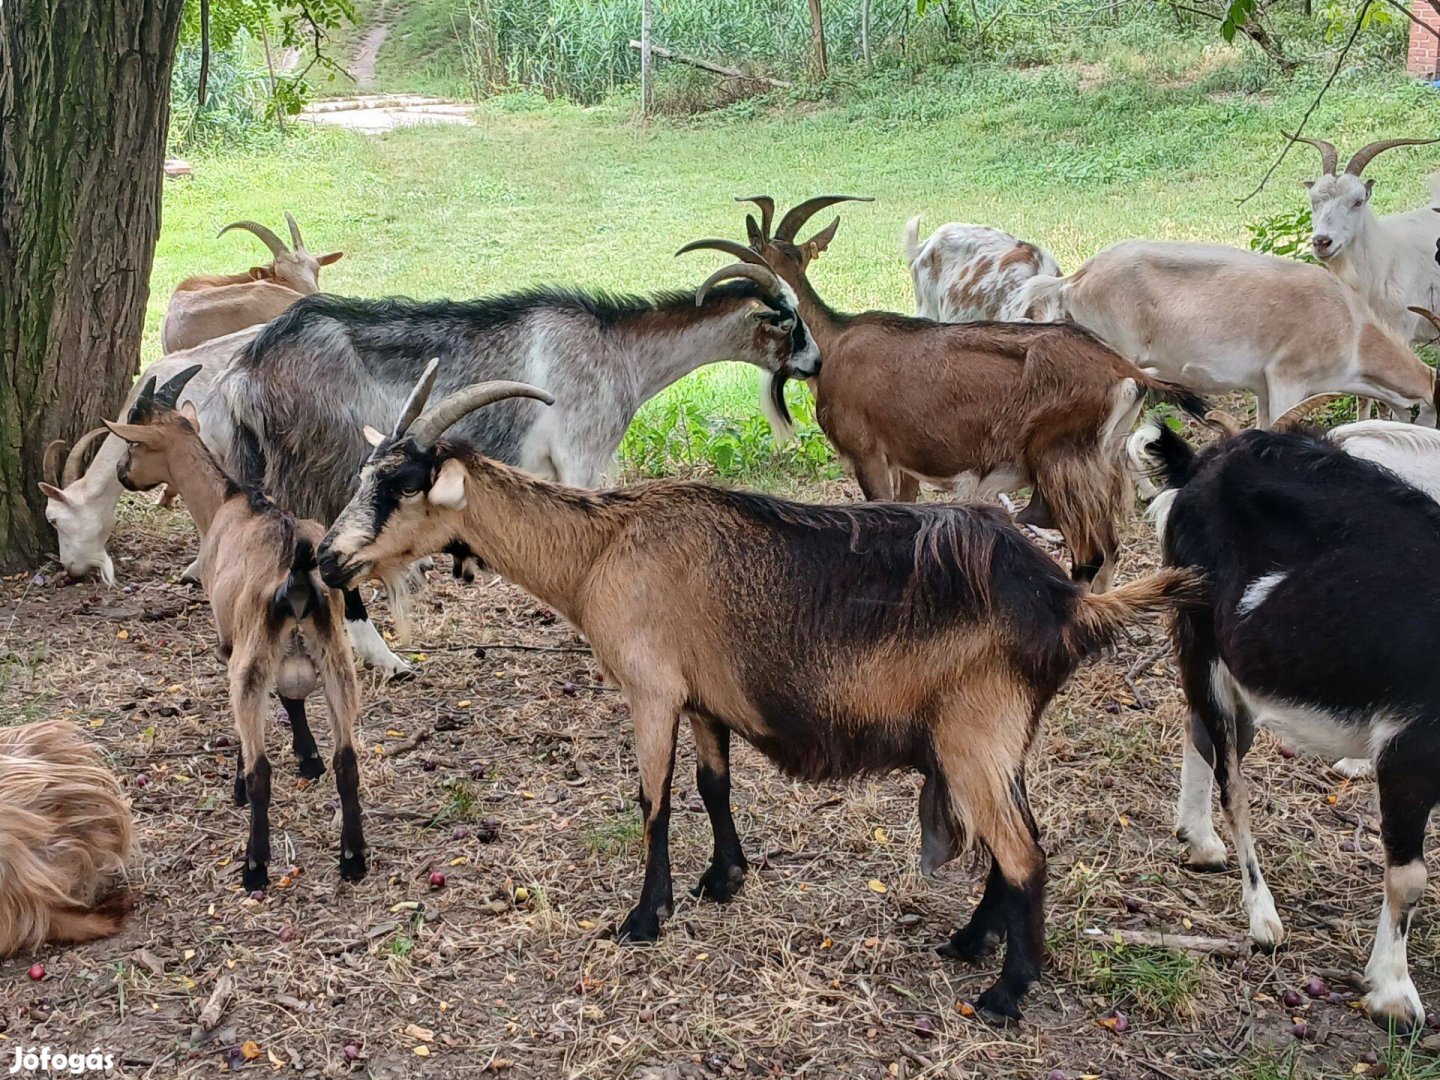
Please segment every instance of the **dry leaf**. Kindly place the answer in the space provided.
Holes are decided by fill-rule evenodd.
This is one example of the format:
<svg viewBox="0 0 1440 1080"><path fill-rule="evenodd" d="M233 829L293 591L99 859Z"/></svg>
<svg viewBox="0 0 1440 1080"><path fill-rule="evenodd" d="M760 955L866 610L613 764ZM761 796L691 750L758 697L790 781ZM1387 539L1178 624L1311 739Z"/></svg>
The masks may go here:
<svg viewBox="0 0 1440 1080"><path fill-rule="evenodd" d="M399 738L404 737L404 732L397 729L391 728L386 730L386 736L394 738Z"/></svg>
<svg viewBox="0 0 1440 1080"><path fill-rule="evenodd" d="M468 857L460 856L450 861L447 865L454 867L468 864Z"/></svg>
<svg viewBox="0 0 1440 1080"><path fill-rule="evenodd" d="M873 838L879 843L884 844L888 842L888 836L883 826L877 826L873 831Z"/></svg>
<svg viewBox="0 0 1440 1080"><path fill-rule="evenodd" d="M418 1056L423 1057L428 1057L431 1051L430 1051L429 1047L423 1044L418 1044L413 1049L413 1053Z"/></svg>
<svg viewBox="0 0 1440 1080"><path fill-rule="evenodd" d="M247 1060L254 1060L260 1057L262 1051L259 1045L253 1040L246 1040L241 1047L242 1056Z"/></svg>
<svg viewBox="0 0 1440 1080"><path fill-rule="evenodd" d="M105 723L105 719L96 717L90 720L88 725L93 729L97 729L103 727Z"/></svg>
<svg viewBox="0 0 1440 1080"><path fill-rule="evenodd" d="M578 927L585 930L589 930L594 929L595 925L593 921L586 919L582 919L577 922Z"/></svg>
<svg viewBox="0 0 1440 1080"><path fill-rule="evenodd" d="M128 630L122 629L116 632L116 638L123 641L129 638Z"/></svg>
<svg viewBox="0 0 1440 1080"><path fill-rule="evenodd" d="M469 699L458 701L456 707L461 708L469 708L472 703Z"/></svg>
<svg viewBox="0 0 1440 1080"><path fill-rule="evenodd" d="M868 888L873 892L879 894L884 894L888 892L887 886L882 882L877 879L871 879L868 883Z"/></svg>
<svg viewBox="0 0 1440 1080"><path fill-rule="evenodd" d="M404 1032L411 1037L424 1042L434 1041L434 1031L421 1027L412 1023L407 1025Z"/></svg>
<svg viewBox="0 0 1440 1080"><path fill-rule="evenodd" d="M880 938L872 936L864 940L864 945L868 948L874 948L880 945Z"/></svg>

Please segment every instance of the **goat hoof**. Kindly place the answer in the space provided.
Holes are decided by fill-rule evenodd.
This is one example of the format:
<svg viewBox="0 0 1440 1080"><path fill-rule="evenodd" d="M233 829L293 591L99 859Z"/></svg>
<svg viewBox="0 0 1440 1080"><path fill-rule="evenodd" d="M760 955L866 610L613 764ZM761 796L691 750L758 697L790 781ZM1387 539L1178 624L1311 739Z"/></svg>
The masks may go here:
<svg viewBox="0 0 1440 1080"><path fill-rule="evenodd" d="M696 887L691 890L692 896L720 903L729 903L742 888L746 875L746 867L743 863L726 866L712 863L703 875Z"/></svg>
<svg viewBox="0 0 1440 1080"><path fill-rule="evenodd" d="M660 927L660 918L658 912L641 910L637 908L628 915L617 932L616 940L623 943L635 944L652 943L658 940Z"/></svg>
<svg viewBox="0 0 1440 1080"><path fill-rule="evenodd" d="M1394 1035L1406 1036L1425 1027L1425 1016L1424 1009L1414 985L1408 978L1383 988L1374 990L1365 997L1364 1005L1372 1021L1383 1030L1390 1031L1393 1027Z"/></svg>
<svg viewBox="0 0 1440 1080"><path fill-rule="evenodd" d="M364 879L368 870L365 854L361 853L349 857L342 855L339 862L339 870L342 880L349 882L358 882Z"/></svg>
<svg viewBox="0 0 1440 1080"><path fill-rule="evenodd" d="M1001 984L998 983L982 993L975 1003L976 1012L985 1022L994 1026L1008 1026L1021 1023L1023 1019L1017 995Z"/></svg>
<svg viewBox="0 0 1440 1080"><path fill-rule="evenodd" d="M326 773L325 765L317 753L307 757L298 758L298 771L303 778L310 780L318 779Z"/></svg>
<svg viewBox="0 0 1440 1080"><path fill-rule="evenodd" d="M247 860L242 877L242 882L246 892L264 891L269 886L268 869L266 863L260 863L252 869Z"/></svg>
<svg viewBox="0 0 1440 1080"><path fill-rule="evenodd" d="M938 947L936 951L941 956L970 964L978 963L994 952L1003 938L1002 934L993 930L978 931L969 925L957 931L947 943Z"/></svg>

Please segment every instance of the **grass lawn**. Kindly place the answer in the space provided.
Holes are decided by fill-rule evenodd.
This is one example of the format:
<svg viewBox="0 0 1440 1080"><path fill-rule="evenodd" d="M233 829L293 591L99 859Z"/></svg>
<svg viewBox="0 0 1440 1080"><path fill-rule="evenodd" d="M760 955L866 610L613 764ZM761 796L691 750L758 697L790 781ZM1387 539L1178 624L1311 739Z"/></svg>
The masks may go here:
<svg viewBox="0 0 1440 1080"><path fill-rule="evenodd" d="M169 290L186 273L242 268L263 255L259 245L238 234L216 241L216 228L240 217L282 226L284 209L296 213L313 249L344 249L345 259L323 273L324 286L345 294L472 297L544 282L639 292L694 284L719 263L718 254L672 258L681 243L705 235L743 237L743 213L732 198L765 191L785 202L828 191L874 195L874 204L844 208L840 235L813 275L823 294L838 307L912 309L910 282L897 251L900 229L911 213L924 213L926 231L949 219L995 223L1049 247L1067 270L1110 242L1136 236L1246 243L1246 223L1305 205L1300 181L1316 173L1317 158L1307 146L1290 156L1261 195L1239 206L1282 145L1278 131L1295 123L1315 92L1310 77L1265 93L1244 93L1257 77L1249 54L1217 44L1169 43L1148 51L1140 43L1112 49L1104 63L1028 69L957 68L916 78L882 75L830 108L806 102L745 103L695 121L636 122L617 107L583 109L522 98L498 98L480 110L476 126L410 129L375 138L323 130L272 149L197 160L194 177L168 183L145 342L146 358L158 354L158 327ZM1435 94L1396 72L1371 69L1341 76L1309 127L1349 149L1373 138L1424 133L1419 117L1437 106ZM632 471L653 471L655 457L710 458L691 438L668 448L669 422L653 431L667 405L701 424L741 425L756 415L753 372L727 366L699 373L648 409L622 455ZM1440 164L1440 147L1387 153L1372 166L1378 210L1415 206L1425 197L1425 175ZM749 462L723 473L747 475Z"/></svg>

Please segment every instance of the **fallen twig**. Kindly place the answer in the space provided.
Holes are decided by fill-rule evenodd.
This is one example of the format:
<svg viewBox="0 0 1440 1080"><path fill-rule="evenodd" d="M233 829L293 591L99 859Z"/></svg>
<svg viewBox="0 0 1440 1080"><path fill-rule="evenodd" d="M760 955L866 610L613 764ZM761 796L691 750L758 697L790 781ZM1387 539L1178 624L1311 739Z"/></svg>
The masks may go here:
<svg viewBox="0 0 1440 1080"><path fill-rule="evenodd" d="M1251 943L1242 939L1230 939L1191 935L1180 935L1154 931L1124 930L1103 930L1096 928L1087 928L1082 932L1086 938L1097 943L1121 944L1196 952L1236 959L1248 957L1252 950Z"/></svg>

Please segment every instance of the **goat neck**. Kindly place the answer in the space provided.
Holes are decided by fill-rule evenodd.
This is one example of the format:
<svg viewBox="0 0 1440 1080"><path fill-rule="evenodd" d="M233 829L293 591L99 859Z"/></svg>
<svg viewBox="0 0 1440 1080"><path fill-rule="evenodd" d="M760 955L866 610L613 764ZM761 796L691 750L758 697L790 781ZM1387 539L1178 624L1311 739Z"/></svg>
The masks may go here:
<svg viewBox="0 0 1440 1080"><path fill-rule="evenodd" d="M736 343L748 300L714 292L699 309L689 302L682 308L658 305L618 323L613 332L616 351L615 363L624 369L635 409L689 373L710 363L736 359Z"/></svg>
<svg viewBox="0 0 1440 1080"><path fill-rule="evenodd" d="M196 433L190 430L181 430L177 426L167 448L169 485L178 491L191 518L202 535L207 533L215 516L226 499L229 479Z"/></svg>
<svg viewBox="0 0 1440 1080"><path fill-rule="evenodd" d="M608 505L613 497L538 479L473 452L457 452L467 467L467 504L461 515L460 537L495 571L576 622L592 566L608 546L621 523Z"/></svg>
<svg viewBox="0 0 1440 1080"><path fill-rule="evenodd" d="M819 295L809 281L806 269L797 267L786 258L772 260L771 265L776 274L795 291L799 313L822 355L827 356L836 338L845 328L844 317L831 308Z"/></svg>

